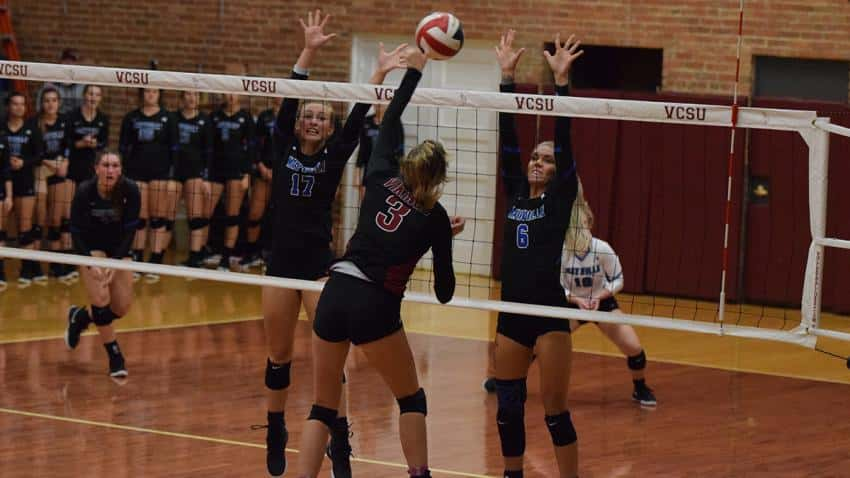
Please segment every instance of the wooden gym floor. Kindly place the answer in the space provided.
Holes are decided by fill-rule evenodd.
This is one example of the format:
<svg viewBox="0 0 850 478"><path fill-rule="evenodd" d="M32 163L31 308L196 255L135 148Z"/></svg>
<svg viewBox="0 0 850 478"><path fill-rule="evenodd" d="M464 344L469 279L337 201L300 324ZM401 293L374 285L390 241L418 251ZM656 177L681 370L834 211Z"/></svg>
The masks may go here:
<svg viewBox="0 0 850 478"><path fill-rule="evenodd" d="M82 289L53 283L18 291L13 283L0 297L0 477L164 476L264 477L264 430L252 431L249 426L265 422L262 376L265 360L258 288L166 277L159 284L137 284L137 299L131 315L119 322L119 339L128 361L130 376L122 385L107 378L105 352L95 336L85 336L75 352L66 351L62 340L67 306L83 302ZM645 329L638 330L649 357L648 379L660 399L656 410L641 409L630 401L631 385L625 362L592 326L577 332L570 404L579 436L581 477L704 476L846 476L850 467L850 373L842 362L803 348L770 342ZM429 396L429 448L434 476L497 476L501 471L495 397L482 392L480 384L487 370L487 337L492 331L492 314L446 307L406 305L405 316L422 383ZM406 476L396 432L397 410L394 400L362 356L354 351L348 365L355 475L363 477ZM302 424L312 401L308 323L299 324L288 413L290 464L295 462ZM535 368L529 377L527 473L529 477L554 476L555 466L540 404ZM847 356L850 345L825 341L821 345ZM828 318L830 327L850 329L848 319Z"/></svg>

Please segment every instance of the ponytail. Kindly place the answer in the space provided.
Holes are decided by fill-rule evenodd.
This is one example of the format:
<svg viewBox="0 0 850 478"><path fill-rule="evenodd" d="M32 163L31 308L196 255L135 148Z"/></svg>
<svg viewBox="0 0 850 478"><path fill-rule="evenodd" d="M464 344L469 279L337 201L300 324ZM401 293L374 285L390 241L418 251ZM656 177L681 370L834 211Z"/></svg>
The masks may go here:
<svg viewBox="0 0 850 478"><path fill-rule="evenodd" d="M447 163L447 154L442 144L432 140L426 140L412 149L407 155L401 159L399 165L400 173L405 185L413 194L418 206L426 210L433 208L441 194L441 186L446 181Z"/></svg>
<svg viewBox="0 0 850 478"><path fill-rule="evenodd" d="M582 183L579 178L578 183L577 194L572 206L571 217L565 240L565 246L567 250L575 254L582 255L586 254L591 247L592 237L592 229L594 222L594 216L592 211L584 196Z"/></svg>

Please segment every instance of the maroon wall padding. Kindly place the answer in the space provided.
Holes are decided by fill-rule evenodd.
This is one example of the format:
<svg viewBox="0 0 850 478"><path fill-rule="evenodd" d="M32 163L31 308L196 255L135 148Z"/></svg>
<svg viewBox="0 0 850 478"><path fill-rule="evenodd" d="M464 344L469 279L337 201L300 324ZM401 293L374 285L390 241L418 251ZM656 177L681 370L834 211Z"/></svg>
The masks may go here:
<svg viewBox="0 0 850 478"><path fill-rule="evenodd" d="M726 191L729 130L723 128L606 120L574 119L573 124L573 145L579 173L589 202L596 216L595 235L611 243L620 257L624 269L626 292L670 295L716 300L720 290L720 271ZM730 300L737 299L738 255L740 229L741 187L744 141L738 140L738 145L730 236L730 254L727 293ZM728 99L675 95L653 95L584 90L572 92L580 96L714 104L728 104ZM495 250L501 250L501 230L505 204L497 202ZM552 139L554 118L543 116L540 122L540 140ZM534 135L534 131L521 130L520 134Z"/></svg>
<svg viewBox="0 0 850 478"><path fill-rule="evenodd" d="M770 198L765 204L750 204L747 217L745 296L747 301L792 306L800 305L808 249L811 242L808 188L808 149L798 133L771 131L753 131L751 135L750 160L750 175L769 178ZM850 206L850 191L843 185L850 176L850 139L831 134L828 178L832 180L832 187L828 188L827 215L827 236L850 239L850 222L847 217ZM850 312L850 297L844 278L850 267L850 252L827 248L823 286L823 309L839 312ZM850 127L850 109L845 105L766 99L755 99L752 106L773 108L817 110L819 115L831 117L834 123Z"/></svg>

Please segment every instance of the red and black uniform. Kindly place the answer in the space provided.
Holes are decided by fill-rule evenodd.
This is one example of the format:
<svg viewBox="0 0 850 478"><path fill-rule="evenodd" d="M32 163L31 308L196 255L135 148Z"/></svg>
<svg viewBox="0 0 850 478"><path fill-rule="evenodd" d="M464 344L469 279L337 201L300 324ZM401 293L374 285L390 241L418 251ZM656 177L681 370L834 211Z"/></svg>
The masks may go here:
<svg viewBox="0 0 850 478"><path fill-rule="evenodd" d="M36 118L33 118L24 122L20 128L13 131L5 122L0 129L0 136L7 146L10 158L17 157L23 160L23 166L15 171L9 165L9 176L13 184L13 197L20 197L35 196L35 185L34 168L42 162L43 146L41 134Z"/></svg>
<svg viewBox="0 0 850 478"><path fill-rule="evenodd" d="M127 177L141 182L169 180L173 173L172 151L177 141L176 122L163 107L158 112L150 116L145 115L141 109L137 109L127 114L122 123L119 142L119 148L123 157L124 171Z"/></svg>
<svg viewBox="0 0 850 478"><path fill-rule="evenodd" d="M357 227L345 254L332 268L331 276L320 298L313 329L320 338L333 342L348 340L355 344L368 343L390 335L401 328L400 307L404 290L417 262L428 250L432 248L435 280L434 286L437 297L442 303L448 302L454 294L455 280L452 263L452 237L450 220L443 206L438 203L430 210L423 210L417 206L412 193L407 189L399 176L398 157L396 153L402 113L422 75L420 71L409 69L388 108L381 126L378 140L367 167L366 190L360 211Z"/></svg>
<svg viewBox="0 0 850 478"><path fill-rule="evenodd" d="M561 259L564 241L578 187L575 162L572 154L570 118L558 116L555 122L555 152L556 170L543 195L537 198L529 198L529 185L520 160L521 156L513 114L499 113L499 120L501 139L501 171L507 198L507 212L504 230L502 262L502 286L501 299L505 301L564 307L568 306L560 281ZM499 312L497 332L527 347L533 347L539 336L552 331L569 331L569 322L565 320ZM500 88L502 92L514 92L514 84L503 84ZM556 94L563 96L568 94L568 86L556 87Z"/></svg>
<svg viewBox="0 0 850 478"><path fill-rule="evenodd" d="M326 276L328 267L333 257L330 247L332 239L332 227L331 208L347 161L358 145L360 130L369 108L368 104L359 103L354 106L341 130L336 130L321 149L312 155L303 154L299 141L294 132L298 107L298 99L287 98L283 101L277 119L277 143L280 153L274 163L271 199L271 212L273 219L273 245L271 261L267 274L274 276L313 280ZM291 78L305 80L308 76L293 73Z"/></svg>
<svg viewBox="0 0 850 478"><path fill-rule="evenodd" d="M109 135L109 118L98 110L92 121L87 121L82 113L81 109L77 107L69 116L66 123L67 129L65 136L68 146L68 178L76 182L81 182L94 176L94 167L96 155L107 147ZM76 148L76 143L87 136L91 136L97 139L97 148Z"/></svg>
<svg viewBox="0 0 850 478"><path fill-rule="evenodd" d="M228 115L223 109L219 109L211 115L213 134L213 157L209 174L209 179L214 182L225 183L230 180L239 180L250 171L255 145L255 125L252 116L245 109L241 109L232 115Z"/></svg>
<svg viewBox="0 0 850 478"><path fill-rule="evenodd" d="M130 248L138 226L141 197L138 187L132 180L121 177L115 187L119 190L120 200L101 197L97 187L97 179L93 178L80 184L76 191L72 204L71 217L71 229L73 242L76 253L89 256L95 250L104 252L109 258L120 258L129 257Z"/></svg>
<svg viewBox="0 0 850 478"><path fill-rule="evenodd" d="M206 177L211 166L213 143L213 134L212 123L209 117L203 113L199 113L192 118L186 118L180 110L174 114L177 127L177 140L175 158L175 179L182 182L193 179Z"/></svg>

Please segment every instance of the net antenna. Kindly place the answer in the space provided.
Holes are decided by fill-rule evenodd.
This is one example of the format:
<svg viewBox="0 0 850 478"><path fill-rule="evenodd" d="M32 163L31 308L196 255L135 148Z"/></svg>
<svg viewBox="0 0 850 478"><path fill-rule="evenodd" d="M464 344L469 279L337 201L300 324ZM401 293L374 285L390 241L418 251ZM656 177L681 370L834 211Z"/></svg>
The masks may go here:
<svg viewBox="0 0 850 478"><path fill-rule="evenodd" d="M792 330L772 330L713 321L682 320L644 315L620 315L490 300L458 297L450 304L459 307L612 323L625 323L639 326L782 341L813 348L818 337L825 336L850 342L850 333L819 328L820 302L824 246L850 249L850 242L826 237L826 172L830 133L850 136L850 130L831 125L828 118L818 118L815 111L787 110L675 102L660 102L516 94L419 88L409 103L414 106L467 109L483 111L688 125L787 131L799 133L809 148L810 226L813 240L810 248L802 300L800 325ZM334 82L304 81L257 77L7 61L0 61L0 77L20 80L91 84L128 88L153 88L268 97L288 97L326 101L388 103L394 91L392 87ZM160 274L307 290L319 290L322 284L296 280L86 257L40 251L29 251L0 247L0 256L82 265L92 265ZM409 293L407 299L414 302L437 303L430 294ZM728 202L727 198L726 236L728 236Z"/></svg>

